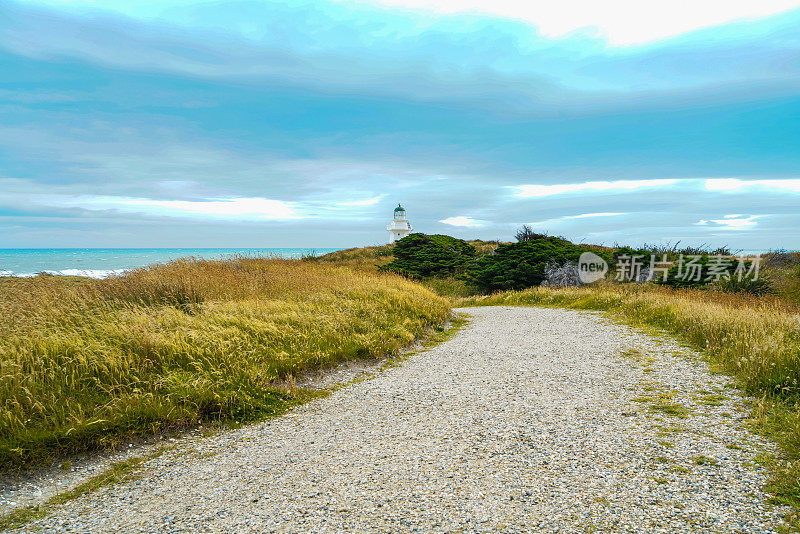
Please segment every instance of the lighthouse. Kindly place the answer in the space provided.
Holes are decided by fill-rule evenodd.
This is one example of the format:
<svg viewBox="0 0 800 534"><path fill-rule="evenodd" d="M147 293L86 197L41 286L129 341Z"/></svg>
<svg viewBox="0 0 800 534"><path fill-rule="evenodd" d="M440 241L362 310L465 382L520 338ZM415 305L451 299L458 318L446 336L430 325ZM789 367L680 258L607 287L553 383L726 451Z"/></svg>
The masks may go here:
<svg viewBox="0 0 800 534"><path fill-rule="evenodd" d="M398 240L408 235L413 229L406 218L406 213L404 208L399 204L394 210L394 214L393 219L387 227L387 230L390 234L389 243L393 243Z"/></svg>

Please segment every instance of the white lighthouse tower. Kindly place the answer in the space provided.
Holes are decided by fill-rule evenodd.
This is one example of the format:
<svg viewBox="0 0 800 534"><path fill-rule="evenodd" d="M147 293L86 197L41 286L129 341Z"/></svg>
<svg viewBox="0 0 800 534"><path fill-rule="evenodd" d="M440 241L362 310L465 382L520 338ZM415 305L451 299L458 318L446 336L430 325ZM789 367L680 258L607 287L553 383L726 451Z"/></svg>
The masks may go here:
<svg viewBox="0 0 800 534"><path fill-rule="evenodd" d="M392 222L387 227L387 231L389 231L390 235L389 243L393 243L398 240L408 235L413 229L406 218L406 213L404 208L399 204L394 210L394 214Z"/></svg>

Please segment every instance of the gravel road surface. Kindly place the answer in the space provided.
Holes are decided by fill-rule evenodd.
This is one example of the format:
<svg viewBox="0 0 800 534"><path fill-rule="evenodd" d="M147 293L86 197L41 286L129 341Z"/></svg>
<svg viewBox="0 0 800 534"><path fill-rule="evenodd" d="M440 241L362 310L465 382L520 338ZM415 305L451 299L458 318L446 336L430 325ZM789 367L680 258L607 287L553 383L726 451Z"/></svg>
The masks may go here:
<svg viewBox="0 0 800 534"><path fill-rule="evenodd" d="M462 309L471 316L470 324L449 341L342 389L273 420L204 438L196 436L145 465L139 479L112 486L62 505L50 516L25 526L51 532L496 532L773 532L781 523L782 509L766 504L764 469L753 460L773 445L745 431L746 402L722 375L712 375L696 354L665 337L644 335L590 312L534 308L488 307Z"/></svg>

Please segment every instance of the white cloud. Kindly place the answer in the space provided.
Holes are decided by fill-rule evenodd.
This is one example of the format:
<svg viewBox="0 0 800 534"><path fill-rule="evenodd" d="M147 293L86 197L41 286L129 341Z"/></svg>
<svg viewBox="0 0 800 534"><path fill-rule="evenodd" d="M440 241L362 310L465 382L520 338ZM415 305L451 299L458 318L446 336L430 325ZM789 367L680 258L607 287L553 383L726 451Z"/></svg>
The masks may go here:
<svg viewBox="0 0 800 534"><path fill-rule="evenodd" d="M524 20L533 23L543 35L560 37L577 30L589 30L606 36L612 45L624 45L648 42L698 29L741 19L763 17L797 7L800 3L796 0L696 0L692 2L676 2L669 0L605 0L601 2L594 0L561 0L557 2L521 2L517 0L379 0L382 4L427 9L442 13L477 12Z"/></svg>
<svg viewBox="0 0 800 534"><path fill-rule="evenodd" d="M464 227L480 227L484 225L485 221L471 218L473 217L463 216L456 216L445 219L439 221L439 222L453 226Z"/></svg>
<svg viewBox="0 0 800 534"><path fill-rule="evenodd" d="M684 187L698 188L713 192L730 193L757 192L787 192L791 193L800 192L800 179L791 178L785 179L755 179L717 178L707 179L686 178L682 179L658 179L599 181L593 181L578 183L544 185L536 184L530 184L510 187L515 191L514 196L520 198L537 198L557 195L619 193L650 189L666 188L679 184Z"/></svg>
<svg viewBox="0 0 800 534"><path fill-rule="evenodd" d="M695 225L706 226L713 222L715 226L725 230L740 230L752 228L757 226L756 219L761 216L756 216L744 217L741 215L725 215L722 219L710 220L709 221L703 220L698 221Z"/></svg>
<svg viewBox="0 0 800 534"><path fill-rule="evenodd" d="M592 0L561 0L557 2L522 2L518 0L377 0L379 4L432 11L439 13L482 13L527 21L535 25L540 33L558 38L576 30L590 28L607 37L612 44L620 45L649 42L700 28L712 26L741 19L762 17L788 10L800 5L797 0L698 0L691 2L676 2L668 0L606 0L599 2ZM133 16L174 15L176 7L193 4L186 0L161 0L157 2L142 0L135 2L119 0L34 0L40 4L55 6L65 5L101 7L115 10ZM339 0L350 4L353 0Z"/></svg>
<svg viewBox="0 0 800 534"><path fill-rule="evenodd" d="M584 193L609 193L635 191L635 190L667 187L679 183L679 179L652 179L648 180L628 180L606 181L592 181L580 183L544 185L532 184L511 187L517 190L514 196L521 198L531 198L565 194Z"/></svg>
<svg viewBox="0 0 800 534"><path fill-rule="evenodd" d="M721 192L745 192L754 190L792 192L800 192L800 179L753 179L747 180L732 178L718 178L705 180L705 188L710 191Z"/></svg>
<svg viewBox="0 0 800 534"><path fill-rule="evenodd" d="M534 222L526 223L530 226L536 228L551 229L563 227L574 227L577 225L581 224L585 225L587 223L580 223L570 222L576 220L594 218L613 217L617 216L628 215L628 212L597 212L593 213L587 213L575 215L569 215L551 218Z"/></svg>
<svg viewBox="0 0 800 534"><path fill-rule="evenodd" d="M338 203L338 206L369 206L374 205L381 201L386 195L380 195L369 199L363 200L346 202L342 202Z"/></svg>
<svg viewBox="0 0 800 534"><path fill-rule="evenodd" d="M584 218L605 217L625 215L628 213L622 212L599 212L597 213L589 213L577 215L568 216L562 217L565 219L580 219Z"/></svg>
<svg viewBox="0 0 800 534"><path fill-rule="evenodd" d="M119 212L141 214L150 216L184 218L209 220L252 221L295 220L308 217L297 203L257 197L253 198L229 198L193 201L185 200L161 200L115 196L63 195L30 194L32 195L15 195L32 204L54 208L78 208L94 211L114 210Z"/></svg>

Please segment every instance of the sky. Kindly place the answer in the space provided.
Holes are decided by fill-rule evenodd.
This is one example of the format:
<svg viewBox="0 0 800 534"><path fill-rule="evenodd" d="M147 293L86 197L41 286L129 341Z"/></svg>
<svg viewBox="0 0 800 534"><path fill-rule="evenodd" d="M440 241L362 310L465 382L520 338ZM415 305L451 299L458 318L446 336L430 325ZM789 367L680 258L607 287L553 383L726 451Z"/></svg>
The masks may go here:
<svg viewBox="0 0 800 534"><path fill-rule="evenodd" d="M296 1L96 0L0 1L0 248L103 247L349 247L386 243L393 207L402 202L416 231L470 238L511 240L520 224L584 243L725 245L738 250L800 248L800 0L631 0L536 2L509 0L300 0Z"/></svg>

